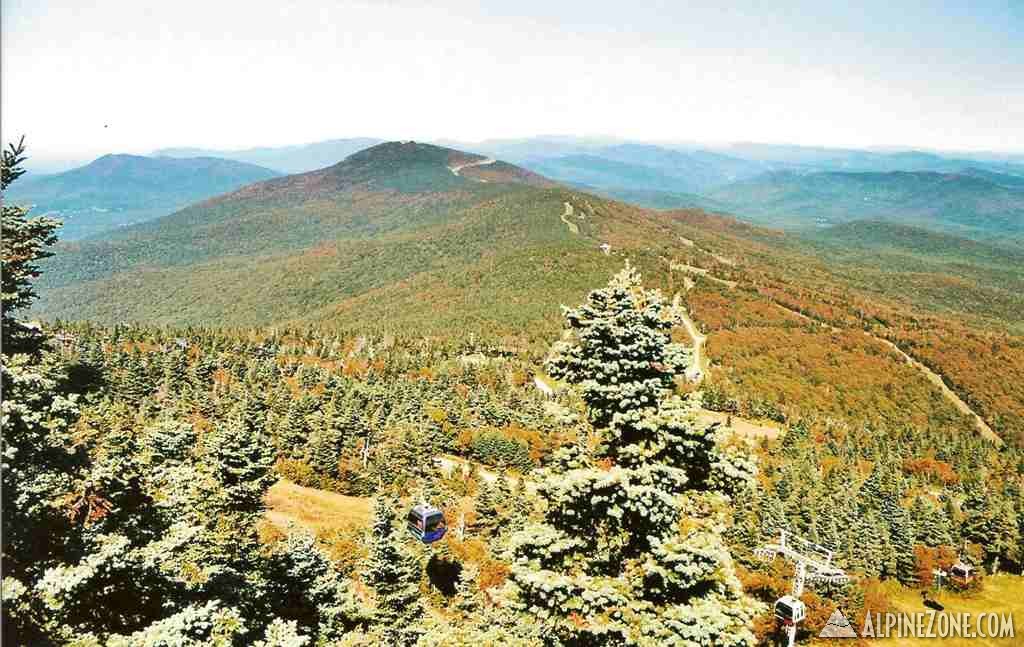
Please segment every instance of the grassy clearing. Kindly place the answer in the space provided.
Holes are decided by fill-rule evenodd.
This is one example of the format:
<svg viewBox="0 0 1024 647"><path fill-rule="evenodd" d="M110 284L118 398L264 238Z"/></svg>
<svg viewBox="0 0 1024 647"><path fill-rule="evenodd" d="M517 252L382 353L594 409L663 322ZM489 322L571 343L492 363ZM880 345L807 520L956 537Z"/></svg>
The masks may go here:
<svg viewBox="0 0 1024 647"><path fill-rule="evenodd" d="M776 423L769 421L764 422L746 419L725 413L701 409L696 416L699 421L705 423L716 422L720 423L729 431L741 437L753 440L758 440L764 438L772 440L778 437L781 432L780 426Z"/></svg>
<svg viewBox="0 0 1024 647"><path fill-rule="evenodd" d="M266 518L280 529L285 530L291 524L302 526L319 535L325 532L343 529L354 525L365 526L369 524L372 513L372 499L348 496L301 486L286 480L281 480L268 490L265 500L267 507Z"/></svg>
<svg viewBox="0 0 1024 647"><path fill-rule="evenodd" d="M943 605L947 613L970 613L973 618L980 613L1012 614L1015 637L998 639L980 638L934 638L930 639L892 638L873 641L879 644L895 647L908 647L922 645L940 645L944 647L978 647L1016 645L1024 644L1024 578L1012 575L1001 575L987 578L982 591L969 597L965 597L945 591L931 596ZM892 583L888 589L894 612L912 613L928 611L922 604L919 591Z"/></svg>

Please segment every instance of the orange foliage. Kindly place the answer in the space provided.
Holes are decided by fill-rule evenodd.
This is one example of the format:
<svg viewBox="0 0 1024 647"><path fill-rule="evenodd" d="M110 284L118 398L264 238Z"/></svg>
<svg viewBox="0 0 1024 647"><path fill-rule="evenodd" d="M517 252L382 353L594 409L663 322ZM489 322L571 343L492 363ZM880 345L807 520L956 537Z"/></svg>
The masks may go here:
<svg viewBox="0 0 1024 647"><path fill-rule="evenodd" d="M233 377L230 372L223 368L218 368L213 372L211 377L216 387L228 387L233 381Z"/></svg>
<svg viewBox="0 0 1024 647"><path fill-rule="evenodd" d="M958 483L960 479L952 465L946 462L937 460L932 457L926 457L918 459L908 458L903 461L903 469L910 473L923 476L931 480L936 480L948 485Z"/></svg>
<svg viewBox="0 0 1024 647"><path fill-rule="evenodd" d="M507 579L510 572L510 568L508 564L498 560L489 559L480 563L480 570L477 581L480 589L484 591L502 586Z"/></svg>
<svg viewBox="0 0 1024 647"><path fill-rule="evenodd" d="M482 563L488 556L488 547L486 543L478 539L472 539L460 540L456 538L455 534L450 532L446 534L444 540L452 554L459 562L467 562Z"/></svg>
<svg viewBox="0 0 1024 647"><path fill-rule="evenodd" d="M342 374L348 377L354 377L359 378L365 376L369 370L369 361L365 359L353 358L345 360L342 366Z"/></svg>
<svg viewBox="0 0 1024 647"><path fill-rule="evenodd" d="M929 547L917 544L914 548L915 564L915 570L919 584L923 587L931 586L934 582L933 570L938 569L948 571L959 558L953 548L949 546Z"/></svg>
<svg viewBox="0 0 1024 647"><path fill-rule="evenodd" d="M84 492L68 494L65 498L65 515L72 524L81 524L87 527L107 516L113 510L113 504L102 496L85 490Z"/></svg>

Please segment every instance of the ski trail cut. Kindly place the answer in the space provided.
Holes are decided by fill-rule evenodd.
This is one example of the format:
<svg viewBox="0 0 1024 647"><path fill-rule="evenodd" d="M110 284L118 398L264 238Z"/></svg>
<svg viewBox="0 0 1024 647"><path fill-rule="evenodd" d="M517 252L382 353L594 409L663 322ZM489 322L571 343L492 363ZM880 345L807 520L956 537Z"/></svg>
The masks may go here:
<svg viewBox="0 0 1024 647"><path fill-rule="evenodd" d="M564 211L561 217L562 222L566 224L571 233L578 234L580 233L578 225L570 221L568 218L574 214L574 207L568 202L564 202Z"/></svg>
<svg viewBox="0 0 1024 647"><path fill-rule="evenodd" d="M486 158L481 160L470 162L449 167L449 170L456 176L460 176L460 171L465 168L488 165L495 163L497 160L490 158ZM480 180L485 182L487 180Z"/></svg>

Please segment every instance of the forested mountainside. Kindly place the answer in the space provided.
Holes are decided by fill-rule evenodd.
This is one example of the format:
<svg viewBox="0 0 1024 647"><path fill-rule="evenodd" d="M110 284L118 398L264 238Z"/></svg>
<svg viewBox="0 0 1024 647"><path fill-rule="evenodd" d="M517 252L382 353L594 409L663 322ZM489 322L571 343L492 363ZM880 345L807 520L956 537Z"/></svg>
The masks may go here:
<svg viewBox="0 0 1024 647"><path fill-rule="evenodd" d="M30 204L37 213L49 213L64 222L59 235L62 240L71 241L101 234L122 227L167 215L189 204L237 189L243 185L276 177L276 172L256 165L212 157L192 157L184 159L156 158L121 154L103 156L84 166L54 175L29 176L13 186L4 198L19 204Z"/></svg>
<svg viewBox="0 0 1024 647"><path fill-rule="evenodd" d="M549 400L530 379L542 358L467 339L447 342L403 335L367 336L325 335L304 328L278 331L66 326L51 340L42 365L4 357L7 402L20 405L8 420L22 471L3 488L36 502L58 495L59 507L18 507L5 500L5 528L6 589L15 593L5 605L5 641L47 634L97 644L134 644L183 636L229 644L299 644L303 637L341 644L552 644L553 640L656 645L698 626L706 637L691 644L767 644L774 639L768 604L790 588L787 566L754 558L751 550L784 527L840 549L838 563L855 577L852 584L816 587L806 595L810 616L801 635L816 635L837 605L860 624L865 614L890 607L885 581L927 586L932 568L951 564L965 541L969 558L990 571L1020 568L1022 453L950 427L830 424L813 432L798 422L779 440L748 444L727 424L701 422L700 397L670 379L694 358L666 344L671 318L641 318L638 306L665 308L627 272L566 319L583 352L556 343L544 370L568 387L629 346L608 340L598 318L625 317L615 329L645 337L640 376L684 397L658 405L674 444L649 462L600 430L616 391L568 388ZM399 529L405 510L423 498L443 507L451 526L443 541L427 549ZM671 486L644 486L646 474L680 459L685 467ZM688 520L683 528L669 523L681 513L657 493L665 487L684 493ZM664 562L700 565L686 577L651 569ZM466 471L435 466L436 456L485 465ZM654 576L677 597L646 600ZM625 371L605 377L625 394L632 385ZM44 434L28 414L43 408L52 428ZM644 577L629 575L642 562ZM74 438L74 454L61 449Z"/></svg>
<svg viewBox="0 0 1024 647"><path fill-rule="evenodd" d="M887 250L857 252L848 235L840 242L810 241L692 210L656 213L558 186L521 169L483 157L424 144L395 142L370 148L326 169L255 184L102 240L63 246L45 266L36 314L49 318L184 325L309 325L332 331L416 332L441 337L472 334L514 347L542 346L558 330L558 305L575 301L630 258L652 283L690 302L697 325L709 335L710 374L727 407L786 420L829 414L859 423L888 417L900 423L943 425L958 415L925 374L905 366L905 359L884 343L891 342L930 368L999 434L1012 438L1024 432L1024 348L1021 341L1023 277L1017 256L977 244L960 247L958 261L946 257L956 238L896 236ZM874 250L880 234L856 234ZM856 374L837 368L848 361L863 365ZM791 378L793 360L801 362L800 380ZM989 380L991 370L1010 379ZM835 327L847 338L838 345ZM742 367L742 380L729 376Z"/></svg>

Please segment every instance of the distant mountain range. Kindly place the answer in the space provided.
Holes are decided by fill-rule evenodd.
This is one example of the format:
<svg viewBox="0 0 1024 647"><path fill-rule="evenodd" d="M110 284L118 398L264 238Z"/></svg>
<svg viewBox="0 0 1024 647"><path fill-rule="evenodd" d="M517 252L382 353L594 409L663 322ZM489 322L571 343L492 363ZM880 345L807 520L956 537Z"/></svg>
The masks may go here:
<svg viewBox="0 0 1024 647"><path fill-rule="evenodd" d="M971 168L955 173L921 172L836 172L802 173L787 171L770 173L720 187L704 194L728 211L755 222L786 228L822 227L863 219L885 220L892 223L916 225L977 240L995 241L1007 244L1024 244L1024 178Z"/></svg>
<svg viewBox="0 0 1024 647"><path fill-rule="evenodd" d="M751 177L772 169L769 165L726 156L707 151L682 152L648 145L625 144L598 149L592 153L528 159L525 166L559 181L602 188L676 192L681 193L699 193L737 180Z"/></svg>
<svg viewBox="0 0 1024 647"><path fill-rule="evenodd" d="M1013 156L948 157L920 151L882 152L737 143L717 150L666 147L624 143L559 153L550 141L540 143L534 155L526 155L522 165L560 182L654 209L696 208L729 213L751 221L792 230L864 219L879 219L922 226L979 240L998 240L1013 245L1024 243L1024 164ZM519 143L519 152L526 154L526 146Z"/></svg>
<svg viewBox="0 0 1024 647"><path fill-rule="evenodd" d="M805 229L864 219L875 219L917 225L978 240L998 240L1010 245L1021 244L1021 194L1024 190L1024 157L1006 154L946 155L917 151L884 152L830 148L740 143L709 147L686 144L660 146L600 137L549 136L468 143L448 142L446 148L509 161L551 180L599 195L655 209L698 208L787 229ZM380 143L374 138L350 138L293 146L253 148L233 151L193 148L171 148L154 151L155 157L107 156L81 168L54 176L29 176L13 188L10 198L37 203L37 209L59 211L67 222L62 237L72 240L162 216L188 204L281 173L305 173L333 166L352 154Z"/></svg>
<svg viewBox="0 0 1024 647"><path fill-rule="evenodd" d="M318 169L333 165L354 153L379 143L383 140L372 138L352 138L331 140L302 145L278 147L262 147L239 150L220 150L196 148L165 148L153 152L153 156L172 157L177 158L206 156L234 160L258 165L284 173L300 173Z"/></svg>
<svg viewBox="0 0 1024 647"><path fill-rule="evenodd" d="M206 157L178 159L145 157L132 155L105 155L82 167L54 175L32 175L12 184L4 199L32 206L34 215L49 213L65 222L59 233L61 240L76 240L135 223L154 219L171 213L191 203L233 190L243 185L275 177L277 173L269 169L237 161Z"/></svg>

